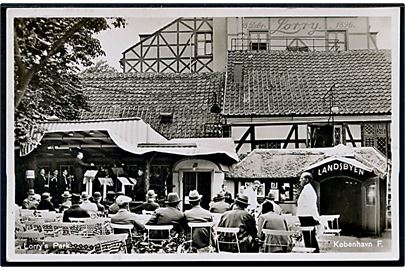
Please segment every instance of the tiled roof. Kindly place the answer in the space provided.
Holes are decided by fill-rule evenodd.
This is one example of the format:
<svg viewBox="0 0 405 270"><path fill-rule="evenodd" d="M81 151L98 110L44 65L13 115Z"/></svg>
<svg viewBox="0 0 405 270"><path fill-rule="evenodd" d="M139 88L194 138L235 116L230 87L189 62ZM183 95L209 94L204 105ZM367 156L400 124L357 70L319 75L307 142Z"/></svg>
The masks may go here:
<svg viewBox="0 0 405 270"><path fill-rule="evenodd" d="M308 167L325 159L329 156L328 152L333 148L309 148L307 149L255 149L239 162L231 167L230 171L226 173L226 178L292 178L297 177ZM384 175L386 172L386 159L373 148L371 147L362 147L360 148L352 148L354 158L367 166L371 167L377 175Z"/></svg>
<svg viewBox="0 0 405 270"><path fill-rule="evenodd" d="M204 123L221 123L222 118L219 114L211 113L210 109L214 102L214 92L220 98L220 92L224 85L224 73L194 74L169 74L147 73L118 73L116 74L90 75L82 78L84 95L87 96L91 111L83 111L81 120L96 119L108 119L134 117L139 117L168 139L177 138L207 137L204 132ZM161 123L160 113L172 113L173 119L171 123Z"/></svg>
<svg viewBox="0 0 405 270"><path fill-rule="evenodd" d="M364 114L391 113L391 69L390 52L381 50L353 50L351 51L321 52L259 51L233 51L228 53L227 78L227 83L224 101L224 114L231 116L256 115L264 116L289 115L314 115L329 114L330 110L331 92L333 92L334 105L339 107L341 114ZM234 84L234 70L235 62L242 64L242 83ZM333 91L327 93L333 84Z"/></svg>

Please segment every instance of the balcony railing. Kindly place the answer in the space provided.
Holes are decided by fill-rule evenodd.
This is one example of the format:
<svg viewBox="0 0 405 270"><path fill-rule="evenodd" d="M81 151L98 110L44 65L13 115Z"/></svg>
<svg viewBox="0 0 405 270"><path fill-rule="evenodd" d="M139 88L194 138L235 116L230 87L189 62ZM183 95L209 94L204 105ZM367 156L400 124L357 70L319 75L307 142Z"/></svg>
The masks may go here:
<svg viewBox="0 0 405 270"><path fill-rule="evenodd" d="M333 51L346 50L346 46L345 42L337 39L314 38L298 37L281 37L277 38L275 37L267 39L256 39L242 38L231 38L231 50L234 51L238 50L247 51L258 51L262 50L265 51L278 50L301 51Z"/></svg>

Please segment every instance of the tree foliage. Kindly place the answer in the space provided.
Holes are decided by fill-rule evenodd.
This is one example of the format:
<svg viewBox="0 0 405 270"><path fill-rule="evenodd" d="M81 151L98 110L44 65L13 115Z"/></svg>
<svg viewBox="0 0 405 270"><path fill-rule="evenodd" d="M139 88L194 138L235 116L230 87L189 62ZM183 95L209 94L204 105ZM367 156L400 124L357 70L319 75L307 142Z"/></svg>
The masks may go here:
<svg viewBox="0 0 405 270"><path fill-rule="evenodd" d="M77 119L81 110L88 108L84 97L80 89L79 70L78 66L90 67L94 58L105 55L99 40L93 37L98 33L111 27L125 27L125 20L121 18L108 19L104 18L16 18L14 22L14 53L15 63L14 67L15 81L15 130L16 140L19 144L30 142L32 133L37 127L38 122L53 116L66 120Z"/></svg>
<svg viewBox="0 0 405 270"><path fill-rule="evenodd" d="M80 71L80 76L82 76L84 77L88 75L97 74L111 74L118 73L118 70L108 64L107 61L103 60L100 60L93 65L85 69L81 72Z"/></svg>

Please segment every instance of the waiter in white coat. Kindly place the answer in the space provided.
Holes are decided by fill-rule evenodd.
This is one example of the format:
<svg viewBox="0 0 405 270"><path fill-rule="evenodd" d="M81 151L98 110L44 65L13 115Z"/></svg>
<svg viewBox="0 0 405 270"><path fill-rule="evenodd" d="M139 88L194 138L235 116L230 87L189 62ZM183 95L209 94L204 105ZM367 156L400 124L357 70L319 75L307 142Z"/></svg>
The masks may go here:
<svg viewBox="0 0 405 270"><path fill-rule="evenodd" d="M301 173L300 183L303 188L299 196L297 203L297 215L299 219L302 226L314 226L314 229L311 231L303 231L304 242L306 247L315 248L315 253L319 253L319 248L318 243L316 239L316 231L315 226L320 225L320 219L318 210L317 205L317 196L316 192L311 184L313 178L312 174L308 172Z"/></svg>

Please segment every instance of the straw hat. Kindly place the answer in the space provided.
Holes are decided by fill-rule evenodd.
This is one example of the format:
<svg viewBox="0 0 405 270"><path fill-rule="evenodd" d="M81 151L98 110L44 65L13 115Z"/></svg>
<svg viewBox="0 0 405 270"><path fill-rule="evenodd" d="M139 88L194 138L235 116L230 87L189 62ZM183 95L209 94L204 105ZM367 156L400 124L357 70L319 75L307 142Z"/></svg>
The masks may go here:
<svg viewBox="0 0 405 270"><path fill-rule="evenodd" d="M119 205L123 205L123 204L131 202L133 200L129 197L124 195L119 195L116 200L116 203Z"/></svg>
<svg viewBox="0 0 405 270"><path fill-rule="evenodd" d="M147 197L150 198L157 197L157 195L154 190L149 190L147 193Z"/></svg>
<svg viewBox="0 0 405 270"><path fill-rule="evenodd" d="M62 195L63 198L68 198L72 197L72 196L69 191L64 191L64 193Z"/></svg>
<svg viewBox="0 0 405 270"><path fill-rule="evenodd" d="M200 193L196 190L191 190L189 193L189 201L197 201L201 200L201 199L203 196L199 194Z"/></svg>

